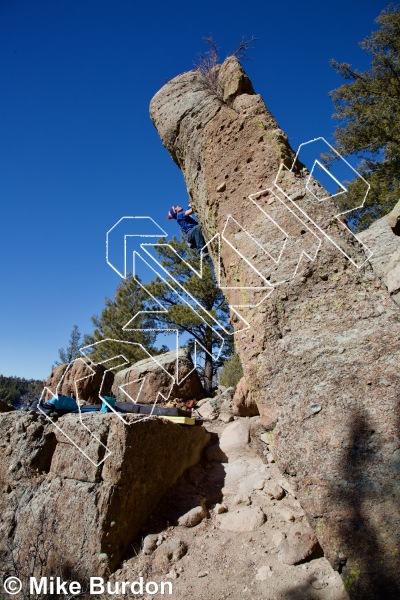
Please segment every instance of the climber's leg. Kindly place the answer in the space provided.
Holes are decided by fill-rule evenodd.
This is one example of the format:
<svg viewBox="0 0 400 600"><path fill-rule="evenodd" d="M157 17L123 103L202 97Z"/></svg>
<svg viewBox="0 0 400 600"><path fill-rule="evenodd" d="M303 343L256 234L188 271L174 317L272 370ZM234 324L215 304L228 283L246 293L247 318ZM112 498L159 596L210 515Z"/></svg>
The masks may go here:
<svg viewBox="0 0 400 600"><path fill-rule="evenodd" d="M200 225L195 225L187 234L187 240L191 248L197 249L199 253L204 246L205 242L203 235L201 231ZM207 248L203 253L203 255L208 253Z"/></svg>

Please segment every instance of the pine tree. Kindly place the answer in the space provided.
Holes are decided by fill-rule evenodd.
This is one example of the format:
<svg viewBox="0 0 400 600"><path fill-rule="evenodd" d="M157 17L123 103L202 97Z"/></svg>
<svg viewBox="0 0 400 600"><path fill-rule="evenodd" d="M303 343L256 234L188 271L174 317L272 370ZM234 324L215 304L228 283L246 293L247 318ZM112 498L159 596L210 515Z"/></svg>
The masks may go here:
<svg viewBox="0 0 400 600"><path fill-rule="evenodd" d="M243 376L243 371L241 362L238 354L233 354L224 364L219 374L219 383L226 387L236 387L239 381Z"/></svg>
<svg viewBox="0 0 400 600"><path fill-rule="evenodd" d="M332 59L331 64L347 82L330 93L335 107L334 117L341 121L335 131L338 151L342 154L357 155L362 161L359 171L371 186L364 208L352 213L351 220L357 230L363 229L376 219L387 213L399 199L400 195L400 6L390 5L383 10L376 20L381 27L360 43L361 48L371 56L371 68L363 73L346 63L340 64ZM341 199L343 211L361 204L365 191L362 181L358 178L348 185L349 192Z"/></svg>
<svg viewBox="0 0 400 600"><path fill-rule="evenodd" d="M148 356L141 348L139 344L154 355L158 352L153 346L156 336L153 332L145 331L126 331L122 328L138 313L144 309L147 295L143 290L138 279L130 277L120 283L113 299L106 298L105 307L100 316L93 315L91 319L94 326L93 333L84 336L84 346L94 345L90 357L93 362L100 362L118 355L123 354L131 364L143 359ZM139 315L135 322L135 327L144 329L152 327L151 322L146 315ZM101 340L107 340L97 345ZM128 344L122 342L132 342Z"/></svg>
<svg viewBox="0 0 400 600"><path fill-rule="evenodd" d="M168 308L168 313L153 313L154 322L160 327L177 328L180 334L186 333L190 336L189 349L193 347L195 340L206 350L202 353L202 364L198 367L206 392L211 391L214 375L223 362L233 352L233 336L226 336L225 344L219 358L214 360L212 356L220 345L221 339L211 330L211 325L215 324L211 316L215 318L228 329L229 310L222 292L218 287L213 277L208 261L203 262L203 278L196 276L188 265L199 270L199 258L196 251L190 249L185 241L180 242L175 237L168 243L176 250L177 254L173 253L164 244L156 247L160 262L177 281L183 285L189 294L195 298L205 310L203 314L205 322L198 317L189 306L178 302L176 295L167 284L157 278L145 286L150 293L163 307ZM153 301L148 300L148 308L160 310Z"/></svg>
<svg viewBox="0 0 400 600"><path fill-rule="evenodd" d="M13 376L11 377L0 375L0 399L17 408L24 405L29 405L34 400L36 396L40 396L45 382L43 380L27 379Z"/></svg>
<svg viewBox="0 0 400 600"><path fill-rule="evenodd" d="M71 332L69 342L66 348L61 348L58 350L59 358L60 360L55 362L55 365L59 365L69 363L81 354L79 352L81 345L81 334L77 325L75 324Z"/></svg>

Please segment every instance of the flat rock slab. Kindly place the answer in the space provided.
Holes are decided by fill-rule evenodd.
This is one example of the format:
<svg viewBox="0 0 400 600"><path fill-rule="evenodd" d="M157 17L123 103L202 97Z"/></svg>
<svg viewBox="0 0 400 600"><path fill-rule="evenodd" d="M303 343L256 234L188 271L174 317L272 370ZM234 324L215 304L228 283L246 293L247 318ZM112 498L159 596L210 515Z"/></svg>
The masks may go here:
<svg viewBox="0 0 400 600"><path fill-rule="evenodd" d="M241 532L254 531L263 525L266 521L266 517L262 510L258 507L244 507L232 512L224 513L218 516L217 526L222 530L237 532Z"/></svg>

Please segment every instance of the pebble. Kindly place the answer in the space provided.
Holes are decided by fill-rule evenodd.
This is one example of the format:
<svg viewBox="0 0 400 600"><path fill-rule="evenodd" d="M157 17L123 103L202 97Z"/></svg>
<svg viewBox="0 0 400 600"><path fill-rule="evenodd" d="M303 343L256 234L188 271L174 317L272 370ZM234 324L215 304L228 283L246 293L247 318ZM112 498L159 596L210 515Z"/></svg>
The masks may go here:
<svg viewBox="0 0 400 600"><path fill-rule="evenodd" d="M322 410L322 406L319 404L314 402L310 402L310 409L313 414L317 414L318 413Z"/></svg>
<svg viewBox="0 0 400 600"><path fill-rule="evenodd" d="M178 578L180 576L174 568L170 570L169 573L166 574L166 578L172 579L174 580Z"/></svg>
<svg viewBox="0 0 400 600"><path fill-rule="evenodd" d="M272 490L273 498L275 498L277 500L281 500L285 495L285 493L281 486L280 486L277 484L273 486Z"/></svg>
<svg viewBox="0 0 400 600"><path fill-rule="evenodd" d="M159 544L158 542L158 538L157 534L149 534L144 538L143 543L143 554L148 555L152 554L153 552Z"/></svg>
<svg viewBox="0 0 400 600"><path fill-rule="evenodd" d="M197 506L192 509L178 519L178 525L188 527L193 527L200 523L206 515L206 513L203 506Z"/></svg>

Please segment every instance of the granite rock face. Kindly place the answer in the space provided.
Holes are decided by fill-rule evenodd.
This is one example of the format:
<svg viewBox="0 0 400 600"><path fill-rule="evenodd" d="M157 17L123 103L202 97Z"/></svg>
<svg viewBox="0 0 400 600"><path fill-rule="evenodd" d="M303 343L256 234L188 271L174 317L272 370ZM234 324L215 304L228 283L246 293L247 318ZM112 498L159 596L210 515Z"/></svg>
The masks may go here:
<svg viewBox="0 0 400 600"><path fill-rule="evenodd" d="M141 403L150 404L156 401L161 405L166 398L173 399L177 398L184 400L197 399L203 397L203 390L198 373L194 366L190 355L185 348L181 348L177 351L173 351L156 356L155 359L145 359L136 363L132 366L116 373L113 386L113 392L118 401L124 402L129 401L137 401ZM178 363L178 369L179 385L173 382L173 378L176 374L176 367Z"/></svg>
<svg viewBox="0 0 400 600"><path fill-rule="evenodd" d="M396 598L399 593L399 416L400 312L368 263L362 246L338 219L334 199L294 161L295 154L260 96L254 93L239 63L231 56L220 69L220 93L211 93L198 70L183 74L169 82L151 99L150 114L165 147L183 172L193 207L208 241L219 232L221 241L221 283L230 304L238 307L239 316L232 311L237 348L252 398L256 401L264 425L271 429L272 451L277 464L290 479L327 557L350 583L351 595L360 598ZM219 252L212 243L209 248L215 264ZM247 331L242 326L242 317L252 325Z"/></svg>
<svg viewBox="0 0 400 600"><path fill-rule="evenodd" d="M71 568L83 578L93 574L104 575L116 569L145 522L167 490L185 470L198 462L209 437L202 427L186 428L155 417L137 421L133 415L126 415L127 425L111 414L91 414L83 416L84 428L76 414L59 418L56 425L67 434L68 438L42 415L12 412L0 416L0 439L2 458L0 469L0 511L2 516L0 528L0 548L2 572L6 572L10 548L14 550L14 558L20 566L21 573L29 569L36 546L41 556L45 556L44 574L54 575ZM86 456L77 450L74 444L84 449Z"/></svg>
<svg viewBox="0 0 400 600"><path fill-rule="evenodd" d="M400 305L400 200L390 213L382 218L376 221L366 230L360 233L358 237L372 250L373 254L370 260L373 270L387 288L390 295L393 301Z"/></svg>

